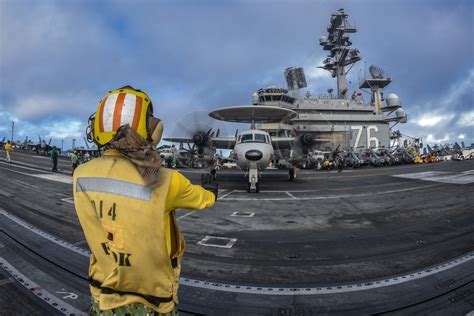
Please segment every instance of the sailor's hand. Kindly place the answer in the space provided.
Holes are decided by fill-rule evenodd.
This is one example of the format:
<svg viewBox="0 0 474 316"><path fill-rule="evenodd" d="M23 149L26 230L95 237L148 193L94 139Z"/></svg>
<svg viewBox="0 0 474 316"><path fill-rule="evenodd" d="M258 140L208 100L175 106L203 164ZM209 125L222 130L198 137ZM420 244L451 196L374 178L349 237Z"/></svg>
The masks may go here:
<svg viewBox="0 0 474 316"><path fill-rule="evenodd" d="M209 173L205 173L207 174L201 174L201 179L202 187L207 190L212 192L215 196L215 200L217 201L218 193L218 185L216 181L215 180L215 176Z"/></svg>

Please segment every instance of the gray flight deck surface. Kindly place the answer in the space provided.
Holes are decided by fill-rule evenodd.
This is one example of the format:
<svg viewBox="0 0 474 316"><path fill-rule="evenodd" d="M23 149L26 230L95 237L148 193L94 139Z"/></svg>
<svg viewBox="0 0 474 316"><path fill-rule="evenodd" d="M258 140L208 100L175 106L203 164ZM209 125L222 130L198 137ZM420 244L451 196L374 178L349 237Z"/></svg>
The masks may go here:
<svg viewBox="0 0 474 316"><path fill-rule="evenodd" d="M177 217L187 242L180 289L180 309L183 313L253 315L305 315L331 313L376 314L466 314L474 309L474 159L469 161L346 170L341 173L310 170L301 171L293 183L287 182L287 171L269 170L264 172L259 195L246 193L242 172L227 169L219 174L220 198L215 207L208 210L191 212L178 210ZM13 159L23 165L0 162L0 314L87 314L90 299L87 284L88 248L73 208L71 186L70 167L66 159L60 166L64 173L53 174L47 171L50 161L26 152L14 152ZM182 169L183 173L197 184L201 170Z"/></svg>

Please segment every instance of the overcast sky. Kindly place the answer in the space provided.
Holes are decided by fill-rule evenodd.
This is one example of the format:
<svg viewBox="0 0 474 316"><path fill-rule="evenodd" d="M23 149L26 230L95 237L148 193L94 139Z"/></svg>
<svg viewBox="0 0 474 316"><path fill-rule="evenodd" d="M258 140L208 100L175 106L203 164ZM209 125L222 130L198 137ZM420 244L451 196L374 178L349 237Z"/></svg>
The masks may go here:
<svg viewBox="0 0 474 316"><path fill-rule="evenodd" d="M336 85L329 73L317 68L326 54L319 45L318 38L325 35L331 12L343 7L359 31L352 35L353 47L358 48L363 59L354 68L349 79L354 90L365 68L374 63L383 68L394 81L385 91L397 93L409 117L409 123L399 126L403 134L420 137L430 143L474 142L474 1L389 0L339 1L292 0L280 1L98 1L0 0L0 138L9 137L12 120L16 121L15 139L25 140L25 135L36 141L39 134L59 145L61 137L65 139L65 148L70 148L71 138L82 139L88 116L93 113L104 94L111 90L128 84L148 92L153 100L156 114L164 120L166 135L176 134L173 128L184 113L250 103L253 91L271 85L284 85L284 68L291 66L304 66L310 91L319 94Z"/></svg>

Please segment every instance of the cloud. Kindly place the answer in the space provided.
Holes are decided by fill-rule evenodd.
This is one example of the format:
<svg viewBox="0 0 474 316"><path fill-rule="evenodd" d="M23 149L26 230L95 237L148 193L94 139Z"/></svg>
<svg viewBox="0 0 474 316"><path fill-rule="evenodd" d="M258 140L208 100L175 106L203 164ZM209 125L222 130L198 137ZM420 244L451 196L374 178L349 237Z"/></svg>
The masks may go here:
<svg viewBox="0 0 474 316"><path fill-rule="evenodd" d="M447 107L452 107L458 105L462 101L466 100L468 104L463 104L463 105L473 109L474 105L473 93L474 89L474 67L468 71L466 78L459 83L451 86L449 93L442 100L442 106Z"/></svg>
<svg viewBox="0 0 474 316"><path fill-rule="evenodd" d="M242 1L219 2L204 0L198 3L186 1L142 1L132 10L123 1L64 1L0 0L0 42L9 44L0 46L0 102L6 115L17 117L24 126L31 124L31 134L49 135L46 127L76 121L85 125L87 117L93 111L104 94L111 89L130 84L149 92L168 131L180 114L200 108L209 109L227 105L248 104L254 91L273 84L284 85L284 68L304 65L310 91L315 95L325 93L327 88L335 88L336 82L327 71L318 68L328 52L319 45L318 37L324 35L332 11L344 7L349 15L349 21L357 26L358 32L351 35L351 40L363 58L349 74L351 90L358 88L355 78L366 65L375 64L383 67L393 80L386 93L395 92L400 96L406 112L416 120L400 127L415 136L432 134L434 139L444 139L442 127L454 135L464 134L467 140L474 140L474 134L469 120L460 113L469 114L473 107L474 76L472 35L473 23L472 16L473 2L415 1L385 1L382 7L376 0L319 2L307 0L266 2ZM450 121L458 123L447 126L444 119L433 125L429 115L444 117L446 112L455 115ZM0 134L8 132L8 126L0 125ZM378 29L373 25L385 25Z"/></svg>
<svg viewBox="0 0 474 316"><path fill-rule="evenodd" d="M43 139L52 139L52 143L58 146L61 145L61 140L65 140L65 149L70 148L72 144L72 139L74 138L78 140L75 144L79 145L83 144L83 137L85 133L85 125L82 121L69 117L63 117L59 119L52 118L50 117L36 123L32 123L26 120L22 120L8 112L4 111L0 108L0 140L4 137L7 139L11 139L11 124L13 120L15 122L14 135L14 140L20 142L26 139L27 137L34 142L38 141L40 136Z"/></svg>
<svg viewBox="0 0 474 316"><path fill-rule="evenodd" d="M451 140L455 139L457 135L463 134L467 142L474 142L474 122L474 111L468 111L473 108L474 98L474 68L465 70L463 77L444 88L444 92L440 98L434 95L430 98L426 98L423 103L404 107L413 119L410 119L408 123L401 126L400 128L404 133L419 137L423 137L428 143L433 143L445 141L447 137Z"/></svg>
<svg viewBox="0 0 474 316"><path fill-rule="evenodd" d="M435 138L432 134L428 134L426 138L426 141L429 143L444 143L452 139L450 137L447 133L443 138Z"/></svg>
<svg viewBox="0 0 474 316"><path fill-rule="evenodd" d="M14 108L14 113L19 119L28 120L33 120L40 119L49 116L55 115L66 112L73 114L81 114L86 109L90 109L91 113L96 105L92 96L81 93L73 94L69 93L68 95L63 94L45 95L28 95L24 98L18 98L14 100L15 107Z"/></svg>
<svg viewBox="0 0 474 316"><path fill-rule="evenodd" d="M459 121L457 123L459 126L464 127L473 127L474 125L474 111L470 111L470 112L461 113Z"/></svg>
<svg viewBox="0 0 474 316"><path fill-rule="evenodd" d="M328 78L330 74L331 73L326 70L318 67L323 65L323 62L325 58L320 58L314 65L310 66L308 70L305 71L305 76L306 74L307 79L312 80L326 79Z"/></svg>
<svg viewBox="0 0 474 316"><path fill-rule="evenodd" d="M419 119L415 120L417 124L423 127L430 127L435 126L442 122L444 123L448 123L449 122L454 118L455 114L448 114L440 115L428 113L427 114L423 114Z"/></svg>
<svg viewBox="0 0 474 316"><path fill-rule="evenodd" d="M54 122L48 127L49 131L48 137L63 139L68 138L80 138L84 133L84 126L83 122L75 120L69 121Z"/></svg>

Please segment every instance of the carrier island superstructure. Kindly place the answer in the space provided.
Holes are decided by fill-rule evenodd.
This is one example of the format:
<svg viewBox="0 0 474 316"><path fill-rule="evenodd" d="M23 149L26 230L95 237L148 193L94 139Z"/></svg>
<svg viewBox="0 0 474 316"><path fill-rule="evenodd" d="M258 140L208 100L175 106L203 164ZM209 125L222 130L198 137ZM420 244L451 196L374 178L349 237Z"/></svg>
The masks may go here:
<svg viewBox="0 0 474 316"><path fill-rule="evenodd" d="M333 89L328 89L326 95L315 97L308 91L302 96L300 90L307 87L303 68L293 67L285 69L287 88L273 86L258 90L253 96L253 105L271 105L285 107L292 109L298 113L297 117L289 121L276 124L260 124L260 128L267 131L274 136L293 133L312 133L316 138L331 140L321 149L326 149L339 147L344 150L352 150L356 151L371 148L389 148L399 133L391 130L397 123L407 123L407 116L402 108L398 96L392 93L384 97L384 89L390 84L391 80L380 67L370 66L369 70L370 76L361 82L359 88L370 96L370 101L365 102L361 91L349 92L346 75L361 58L358 50L353 46L348 34L357 32L355 27L349 24L348 15L341 8L332 14L327 29L328 35L320 37L319 43L328 54L320 68L327 70L337 81L337 90L333 94Z"/></svg>

